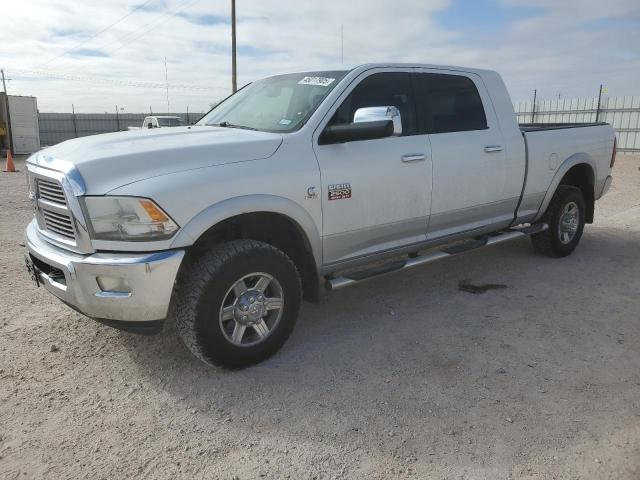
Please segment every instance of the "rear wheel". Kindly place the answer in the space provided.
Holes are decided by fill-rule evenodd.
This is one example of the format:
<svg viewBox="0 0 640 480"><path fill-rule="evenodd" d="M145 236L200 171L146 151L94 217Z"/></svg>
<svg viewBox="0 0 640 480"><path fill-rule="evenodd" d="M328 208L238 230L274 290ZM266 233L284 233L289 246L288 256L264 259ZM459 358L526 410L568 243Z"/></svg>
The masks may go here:
<svg viewBox="0 0 640 480"><path fill-rule="evenodd" d="M209 363L230 368L241 368L258 362L270 356L278 350L290 335L297 317L301 300L301 283L296 267L284 253L270 245L252 240L237 240L216 246L202 256L185 275L186 279L179 287L176 302L177 328L184 343L196 356Z"/></svg>
<svg viewBox="0 0 640 480"><path fill-rule="evenodd" d="M556 192L546 212L541 221L549 225L548 229L532 236L532 243L536 251L552 257L563 257L571 254L578 244L582 235L585 223L586 206L582 191L576 187L560 185Z"/></svg>

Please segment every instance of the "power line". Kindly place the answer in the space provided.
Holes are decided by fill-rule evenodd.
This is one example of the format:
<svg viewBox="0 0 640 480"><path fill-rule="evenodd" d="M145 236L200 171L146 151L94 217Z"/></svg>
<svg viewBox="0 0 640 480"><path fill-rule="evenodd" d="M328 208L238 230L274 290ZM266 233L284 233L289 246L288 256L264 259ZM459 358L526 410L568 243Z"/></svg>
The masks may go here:
<svg viewBox="0 0 640 480"><path fill-rule="evenodd" d="M154 0L149 0L137 6L125 15L119 19L115 22L111 24L69 49L56 56L37 66L36 68L41 68L46 65L72 52L100 35L121 22L137 11L145 7Z"/></svg>
<svg viewBox="0 0 640 480"><path fill-rule="evenodd" d="M89 83L113 84L117 85L138 88L151 88L166 89L168 86L173 89L200 91L210 91L215 89L230 90L226 87L213 85L204 87L186 84L177 84L159 83L112 78L108 77L88 76L82 76L52 72L38 70L18 69L10 69L13 73L21 76L33 78L43 78L73 81L77 81Z"/></svg>
<svg viewBox="0 0 640 480"><path fill-rule="evenodd" d="M144 25L142 28L148 26L150 27L143 30L139 29L129 33L125 38L129 38L127 41L114 50L108 51L108 49L105 53L112 55L127 46L158 26L161 23L178 14L183 12L187 7L191 7L198 3L201 0L185 0L174 10L166 12L155 20ZM114 42L106 45L106 48L116 43L122 43L122 41ZM135 35L132 38L131 35ZM137 35L135 34L141 32Z"/></svg>
<svg viewBox="0 0 640 480"><path fill-rule="evenodd" d="M120 46L111 51L107 50L103 53L113 56L113 54L135 41L153 29L160 24L185 10L185 9L193 6L201 0L185 0L171 11L165 12L151 21L143 25L139 28L133 30L125 34L123 44L123 39L117 40L103 45L98 48L107 49L113 45L120 44ZM69 61L69 59L65 59L63 61Z"/></svg>

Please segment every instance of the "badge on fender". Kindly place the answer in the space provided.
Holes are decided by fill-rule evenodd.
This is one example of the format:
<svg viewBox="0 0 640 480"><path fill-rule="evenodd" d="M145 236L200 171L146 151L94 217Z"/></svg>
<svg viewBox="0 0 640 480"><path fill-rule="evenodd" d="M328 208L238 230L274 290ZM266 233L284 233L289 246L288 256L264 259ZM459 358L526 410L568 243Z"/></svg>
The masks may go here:
<svg viewBox="0 0 640 480"><path fill-rule="evenodd" d="M351 198L351 185L347 182L348 183L332 184L328 185L328 200L332 200L347 199Z"/></svg>

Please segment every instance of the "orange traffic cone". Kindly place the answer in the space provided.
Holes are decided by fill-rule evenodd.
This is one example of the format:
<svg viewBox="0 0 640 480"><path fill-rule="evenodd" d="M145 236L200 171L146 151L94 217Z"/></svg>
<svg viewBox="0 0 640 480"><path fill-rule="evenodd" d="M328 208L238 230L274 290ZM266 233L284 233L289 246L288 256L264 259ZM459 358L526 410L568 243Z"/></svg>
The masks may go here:
<svg viewBox="0 0 640 480"><path fill-rule="evenodd" d="M8 150L7 153L6 166L6 170L5 168L4 172L16 172L15 166L13 161L13 157L10 150Z"/></svg>

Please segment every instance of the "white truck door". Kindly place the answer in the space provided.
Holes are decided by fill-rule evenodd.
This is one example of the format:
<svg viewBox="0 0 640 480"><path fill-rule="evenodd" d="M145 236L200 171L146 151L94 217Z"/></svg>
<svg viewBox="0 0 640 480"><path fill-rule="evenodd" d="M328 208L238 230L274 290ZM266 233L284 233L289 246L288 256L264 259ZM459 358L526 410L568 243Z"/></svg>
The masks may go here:
<svg viewBox="0 0 640 480"><path fill-rule="evenodd" d="M430 206L431 188L431 167L428 137L417 133L415 107L409 70L376 69L366 72L345 91L314 136L313 147L319 163L322 180L323 242L324 264L331 264L381 251L424 241ZM394 105L401 112L402 135L398 136L325 145L318 145L318 136L327 125L352 123L357 108Z"/></svg>
<svg viewBox="0 0 640 480"><path fill-rule="evenodd" d="M441 237L461 232L489 227L502 228L512 221L522 185L508 185L508 167L505 163L506 158L503 138L490 97L480 77L472 73L424 69L418 69L414 76L417 95L418 116L423 122L421 128L428 133L432 150L433 180L432 206L428 234L429 239Z"/></svg>
<svg viewBox="0 0 640 480"><path fill-rule="evenodd" d="M16 154L28 154L36 152L40 149L40 144L38 118L36 97L8 96L11 125L12 142Z"/></svg>

